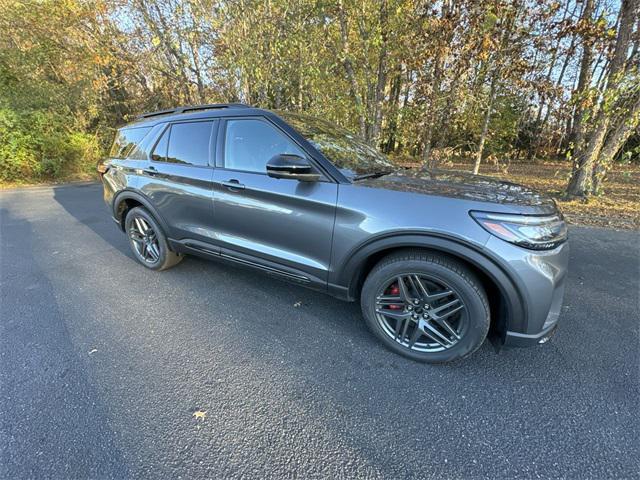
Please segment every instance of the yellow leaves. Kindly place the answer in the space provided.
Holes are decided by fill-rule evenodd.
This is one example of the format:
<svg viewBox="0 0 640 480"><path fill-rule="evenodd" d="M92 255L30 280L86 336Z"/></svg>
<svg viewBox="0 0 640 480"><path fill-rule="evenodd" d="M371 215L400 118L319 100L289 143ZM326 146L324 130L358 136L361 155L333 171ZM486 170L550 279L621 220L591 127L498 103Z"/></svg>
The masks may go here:
<svg viewBox="0 0 640 480"><path fill-rule="evenodd" d="M488 59L493 47L493 41L489 35L484 35L480 44L479 58L484 61Z"/></svg>
<svg viewBox="0 0 640 480"><path fill-rule="evenodd" d="M549 13L551 14L555 13L559 10L562 5L560 2L557 1L552 3L549 6Z"/></svg>
<svg viewBox="0 0 640 480"><path fill-rule="evenodd" d="M99 52L101 53L94 53L91 59L95 65L102 67L102 66L106 66L113 62L114 60L113 56Z"/></svg>
<svg viewBox="0 0 640 480"><path fill-rule="evenodd" d="M207 411L197 410L191 415L197 420L195 421L199 420L203 421L205 420Z"/></svg>

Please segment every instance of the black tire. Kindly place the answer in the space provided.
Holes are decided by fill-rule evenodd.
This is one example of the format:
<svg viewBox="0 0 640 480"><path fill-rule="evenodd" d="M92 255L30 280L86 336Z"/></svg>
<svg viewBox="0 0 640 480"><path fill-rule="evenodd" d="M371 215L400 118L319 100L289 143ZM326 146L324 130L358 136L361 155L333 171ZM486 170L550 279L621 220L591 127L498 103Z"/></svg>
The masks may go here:
<svg viewBox="0 0 640 480"><path fill-rule="evenodd" d="M144 207L136 207L129 211L125 219L125 229L129 242L130 247L136 259L147 268L158 271L165 270L174 266L182 260L183 256L176 253L170 250L164 233L158 223L150 213ZM147 225L153 235L143 236L145 240L141 240L139 225ZM146 240L153 238L153 248L144 246ZM146 232L150 232L147 228Z"/></svg>
<svg viewBox="0 0 640 480"><path fill-rule="evenodd" d="M444 363L460 359L470 355L478 349L486 338L490 324L490 310L486 294L477 277L466 267L448 256L430 253L418 250L403 250L385 257L374 267L365 280L361 293L361 308L368 327L388 348L397 353L417 361L429 363ZM398 327L392 333L388 327L389 316L378 313L385 307L380 307L379 298L390 290L385 290L396 279L403 282L404 287L417 276L427 282L433 281L433 285L446 285L442 292L452 292L450 297L438 301L446 302L457 296L462 305L459 313L454 313L451 318L457 322L458 327L454 328L459 337L450 336L438 322L438 330L446 333L451 341L444 346L435 346L442 351L414 351L410 345L408 337L404 337L405 326L402 335L397 335ZM407 310L412 308L410 302L406 302L401 306L393 307L403 315L408 315ZM419 320L404 321L415 333ZM421 336L425 345L424 350L429 350L428 343L436 339L426 336ZM423 311L426 319L430 307L434 313L433 306L427 305ZM397 286L393 293L399 295ZM424 327L417 335L423 335Z"/></svg>

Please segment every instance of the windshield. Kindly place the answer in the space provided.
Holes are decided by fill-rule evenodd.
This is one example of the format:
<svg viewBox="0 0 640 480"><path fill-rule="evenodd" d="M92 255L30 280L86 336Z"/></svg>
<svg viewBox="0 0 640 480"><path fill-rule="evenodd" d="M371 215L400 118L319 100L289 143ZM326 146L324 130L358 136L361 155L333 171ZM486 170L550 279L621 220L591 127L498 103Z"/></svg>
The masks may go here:
<svg viewBox="0 0 640 480"><path fill-rule="evenodd" d="M348 177L356 177L371 174L388 173L398 168L383 154L358 137L339 127L327 121L313 117L294 113L277 111L278 114L301 134Z"/></svg>

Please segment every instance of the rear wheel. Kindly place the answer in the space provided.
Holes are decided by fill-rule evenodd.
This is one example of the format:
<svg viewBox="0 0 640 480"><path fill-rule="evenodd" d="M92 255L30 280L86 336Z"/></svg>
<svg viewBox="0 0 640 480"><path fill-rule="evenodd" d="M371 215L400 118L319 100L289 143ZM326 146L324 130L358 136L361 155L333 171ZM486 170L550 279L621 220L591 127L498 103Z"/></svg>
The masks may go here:
<svg viewBox="0 0 640 480"><path fill-rule="evenodd" d="M141 207L137 207L130 210L127 214L125 221L125 229L129 239L130 246L137 260L146 267L155 270L165 270L175 265L181 261L183 257L170 250L165 235L155 219L147 210Z"/></svg>
<svg viewBox="0 0 640 480"><path fill-rule="evenodd" d="M482 344L488 332L490 320L488 303L485 292L476 276L465 266L446 256L417 251L402 251L385 258L372 270L365 281L361 294L361 307L368 326L377 337L392 350L415 360L432 363L441 363L455 360L471 354Z"/></svg>

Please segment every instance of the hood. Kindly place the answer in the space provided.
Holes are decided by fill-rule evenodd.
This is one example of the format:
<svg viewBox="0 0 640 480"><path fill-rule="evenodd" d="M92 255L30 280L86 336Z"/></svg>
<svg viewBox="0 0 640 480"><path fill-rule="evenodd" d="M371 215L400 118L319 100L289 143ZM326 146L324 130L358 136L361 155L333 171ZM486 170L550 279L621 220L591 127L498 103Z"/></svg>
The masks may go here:
<svg viewBox="0 0 640 480"><path fill-rule="evenodd" d="M484 202L508 206L534 207L542 213L556 210L556 203L550 198L524 186L490 177L470 174L466 172L434 169L428 170L400 170L384 176L358 181L357 184L379 188L473 201Z"/></svg>

